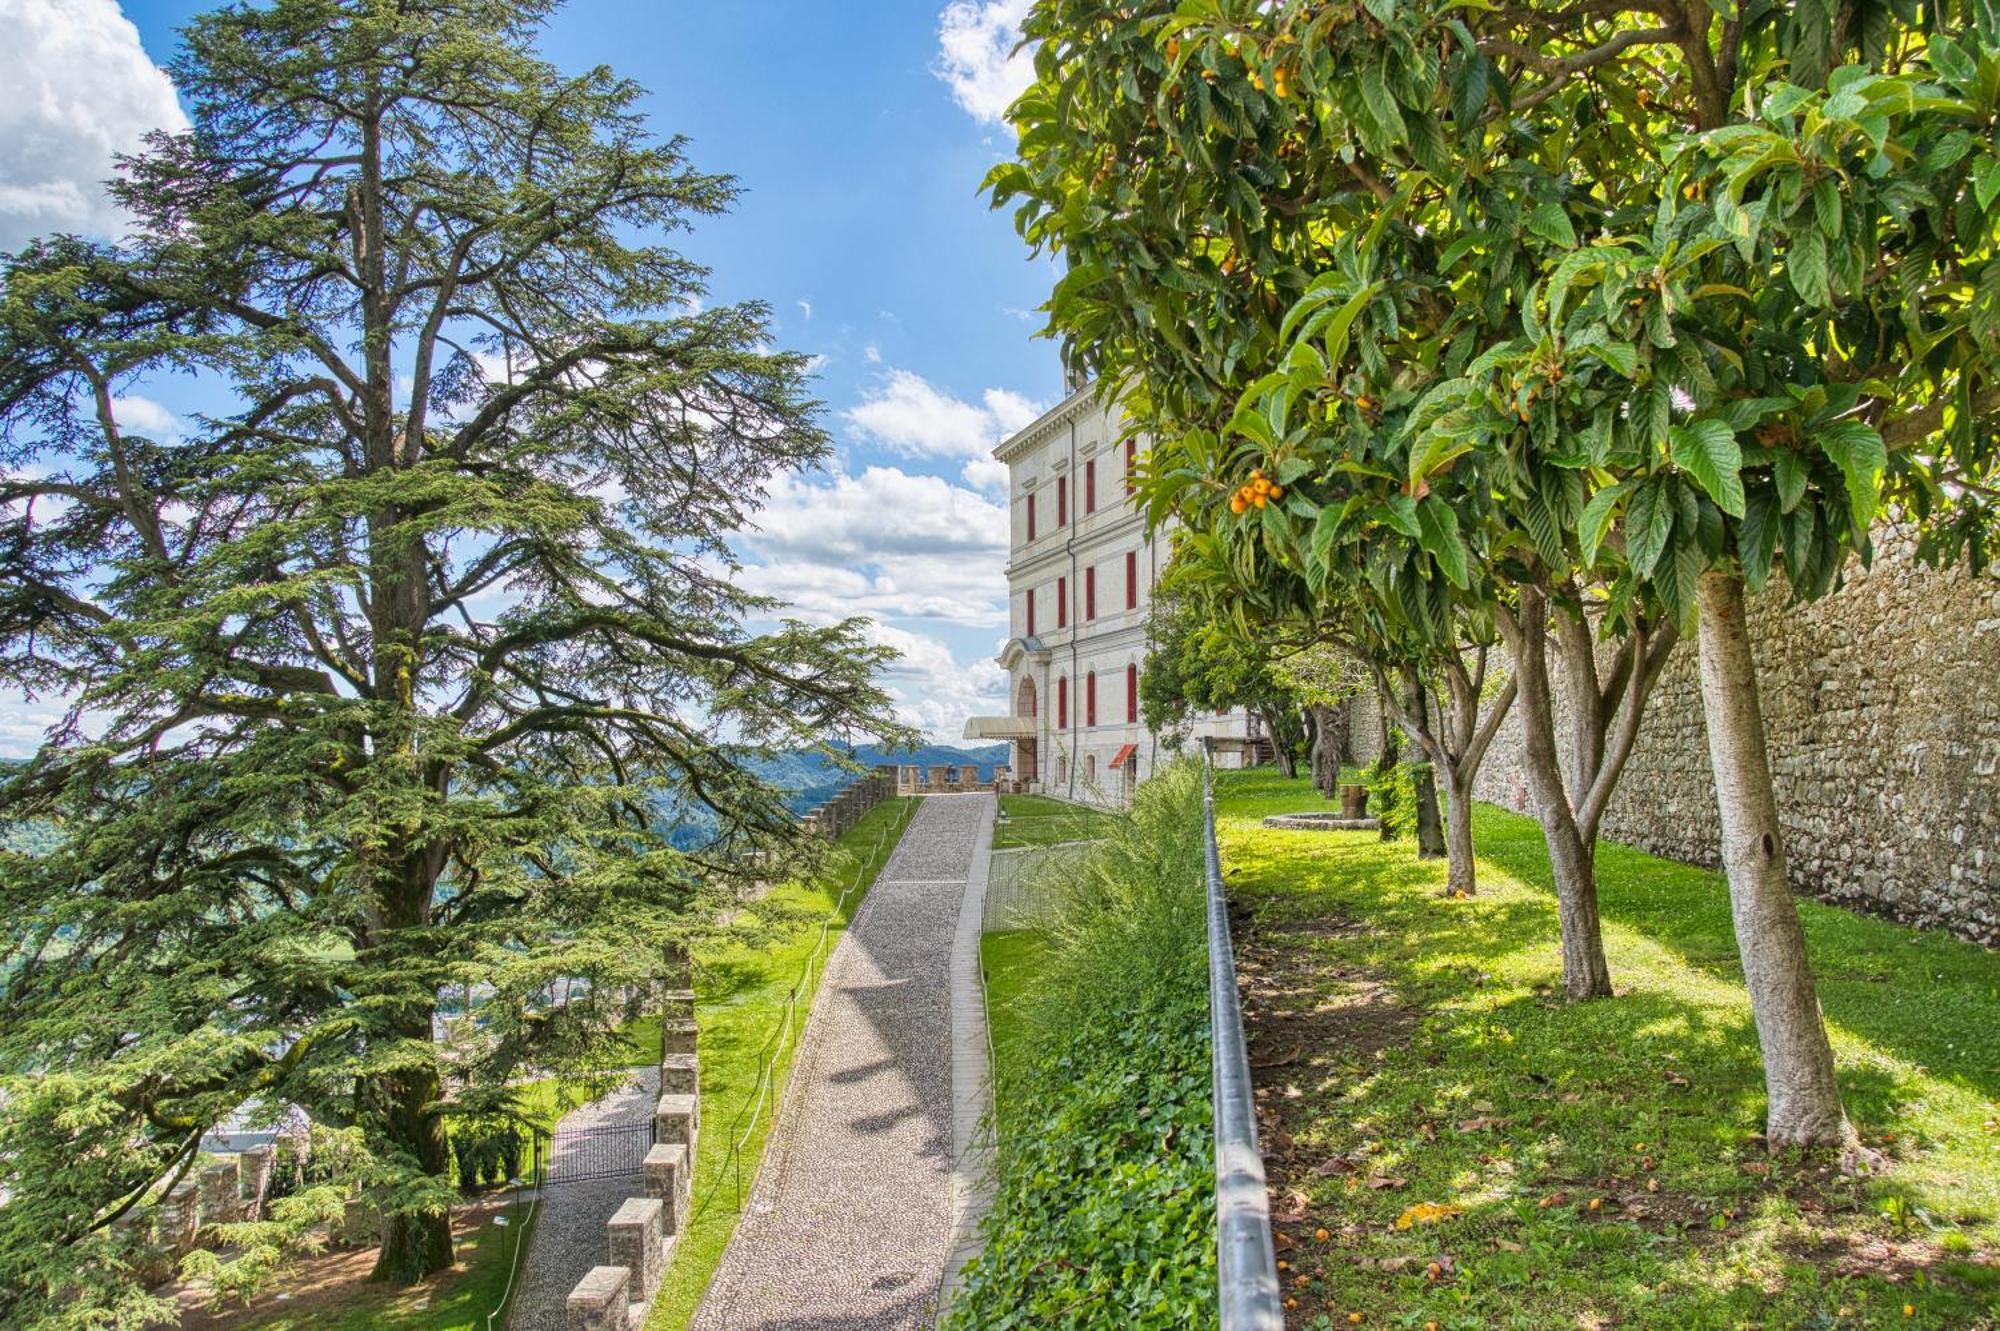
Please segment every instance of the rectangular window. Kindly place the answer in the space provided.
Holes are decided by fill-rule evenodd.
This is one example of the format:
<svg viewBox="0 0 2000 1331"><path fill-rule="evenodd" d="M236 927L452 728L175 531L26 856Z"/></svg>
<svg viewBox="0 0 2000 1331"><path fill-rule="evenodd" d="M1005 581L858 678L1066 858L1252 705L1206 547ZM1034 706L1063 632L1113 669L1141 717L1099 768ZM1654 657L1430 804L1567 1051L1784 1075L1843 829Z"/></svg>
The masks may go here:
<svg viewBox="0 0 2000 1331"><path fill-rule="evenodd" d="M1030 543L1036 539L1036 496L1032 493L1027 496L1026 527L1026 538Z"/></svg>
<svg viewBox="0 0 2000 1331"><path fill-rule="evenodd" d="M1058 678L1057 687L1057 729L1066 730L1068 726L1068 698L1067 677Z"/></svg>
<svg viewBox="0 0 2000 1331"><path fill-rule="evenodd" d="M1086 462L1084 481L1085 514L1094 513L1096 508L1095 488L1095 459Z"/></svg>
<svg viewBox="0 0 2000 1331"><path fill-rule="evenodd" d="M1067 612L1068 606L1066 577L1058 577L1056 585L1056 595L1057 599L1056 614L1056 628L1061 629L1067 626Z"/></svg>
<svg viewBox="0 0 2000 1331"><path fill-rule="evenodd" d="M1097 699L1096 676L1094 671L1088 673L1086 678L1085 723L1086 727L1094 727L1097 723Z"/></svg>
<svg viewBox="0 0 2000 1331"><path fill-rule="evenodd" d="M1094 621L1097 616L1096 599L1096 571L1094 566L1085 570L1084 596L1085 600L1085 621Z"/></svg>
<svg viewBox="0 0 2000 1331"><path fill-rule="evenodd" d="M1067 524L1067 477L1058 477L1057 488L1057 523L1059 529Z"/></svg>
<svg viewBox="0 0 2000 1331"><path fill-rule="evenodd" d="M1135 663L1127 666L1126 676L1127 692L1127 723L1135 723L1139 721L1139 671Z"/></svg>
<svg viewBox="0 0 2000 1331"><path fill-rule="evenodd" d="M1138 581L1136 551L1128 551L1125 556L1125 609L1136 610L1138 601Z"/></svg>
<svg viewBox="0 0 2000 1331"><path fill-rule="evenodd" d="M1036 635L1036 608L1035 589L1029 588L1026 594L1026 631L1025 636L1032 637Z"/></svg>

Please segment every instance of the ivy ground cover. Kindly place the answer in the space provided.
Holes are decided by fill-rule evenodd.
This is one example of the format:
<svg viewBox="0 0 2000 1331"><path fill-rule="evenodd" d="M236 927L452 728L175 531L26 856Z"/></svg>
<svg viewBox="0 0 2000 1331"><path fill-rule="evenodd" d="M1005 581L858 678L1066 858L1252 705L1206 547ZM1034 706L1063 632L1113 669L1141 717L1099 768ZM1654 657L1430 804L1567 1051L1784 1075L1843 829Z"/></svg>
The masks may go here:
<svg viewBox="0 0 2000 1331"><path fill-rule="evenodd" d="M1444 864L1369 835L1266 830L1260 817L1317 805L1310 786L1261 771L1220 776L1219 822L1238 943L1291 1327L1431 1328L1978 1328L2000 1326L2000 964L1980 947L1807 901L1805 926L1848 1103L1865 1148L1851 1159L1773 1155L1763 1146L1763 1081L1721 875L1606 844L1599 859L1606 941L1617 997L1577 1005L1563 1000L1547 854L1534 822L1482 806L1476 816L1481 892L1472 900L1443 900Z"/></svg>

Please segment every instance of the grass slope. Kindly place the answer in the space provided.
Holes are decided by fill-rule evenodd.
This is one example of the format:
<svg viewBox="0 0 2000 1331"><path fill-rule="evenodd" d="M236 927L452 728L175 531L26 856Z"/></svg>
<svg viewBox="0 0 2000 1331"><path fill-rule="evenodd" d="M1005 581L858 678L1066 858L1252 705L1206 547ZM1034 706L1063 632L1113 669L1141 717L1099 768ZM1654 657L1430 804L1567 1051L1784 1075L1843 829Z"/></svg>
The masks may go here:
<svg viewBox="0 0 2000 1331"><path fill-rule="evenodd" d="M1005 795L1000 798L1000 810L1007 820L996 828L994 850L1100 838L1119 815L1053 798L1034 795Z"/></svg>
<svg viewBox="0 0 2000 1331"><path fill-rule="evenodd" d="M1010 1116L1027 1070L1026 1027L1022 1008L1042 971L1048 944L1036 931L995 931L981 936L981 955L989 1035L993 1056L992 1077L996 1115L1003 1135L1018 1129Z"/></svg>
<svg viewBox="0 0 2000 1331"><path fill-rule="evenodd" d="M1262 1108L1295 1327L1366 1325L1449 1328L1631 1327L1996 1327L2000 1282L2000 967L1985 949L1808 901L1801 909L1850 1112L1876 1158L1863 1178L1846 1177L1824 1159L1771 1157L1762 1147L1763 1078L1721 876L1614 846L1601 848L1600 883L1615 999L1574 1006L1561 1000L1556 914L1540 832L1532 821L1482 806L1476 815L1482 890L1473 901L1441 900L1444 865L1368 835L1270 831L1260 816L1319 804L1308 785L1255 772L1221 776L1218 811L1233 903L1252 917L1239 932Z"/></svg>
<svg viewBox="0 0 2000 1331"><path fill-rule="evenodd" d="M737 1225L735 1167L728 1162L732 1123L754 1098L761 1056L782 1021L785 999L818 941L821 922L832 919L825 947L830 954L893 849L919 801L900 797L877 806L839 841L846 854L818 881L777 887L737 919L727 937L698 952L697 999L701 1069L700 1137L695 1172L695 1215L681 1236L647 1322L648 1331L679 1331L687 1326ZM773 1087L739 1154L742 1185L746 1197L784 1090L811 995L806 994L776 1055ZM657 1027L646 1047L647 1033L635 1034L635 1044L657 1051ZM858 888L837 911L843 891Z"/></svg>

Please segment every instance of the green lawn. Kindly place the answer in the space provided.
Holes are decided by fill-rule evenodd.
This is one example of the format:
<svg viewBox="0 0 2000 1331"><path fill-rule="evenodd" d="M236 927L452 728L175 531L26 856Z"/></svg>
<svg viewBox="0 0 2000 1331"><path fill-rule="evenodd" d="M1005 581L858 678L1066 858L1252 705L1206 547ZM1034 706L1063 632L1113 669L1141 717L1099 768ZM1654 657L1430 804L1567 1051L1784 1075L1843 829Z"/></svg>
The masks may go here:
<svg viewBox="0 0 2000 1331"><path fill-rule="evenodd" d="M1265 830L1258 817L1319 802L1307 785L1262 771L1218 776L1220 827L1232 898L1252 915L1239 933L1268 1149L1295 1327L1370 1325L1449 1328L1644 1327L1996 1327L2000 1318L2000 963L1985 949L1808 901L1801 907L1851 1114L1874 1155L1853 1178L1822 1158L1772 1158L1762 1146L1762 1072L1720 875L1606 845L1599 856L1606 945L1618 997L1578 1006L1562 1001L1555 912L1541 836L1533 821L1482 806L1475 825L1482 863L1478 898L1442 901L1444 866L1370 835Z"/></svg>
<svg viewBox="0 0 2000 1331"><path fill-rule="evenodd" d="M1002 795L999 802L1000 810L1007 820L996 827L994 849L1045 845L1068 841L1094 839L1103 835L1106 825L1121 815L1044 796L1030 795Z"/></svg>
<svg viewBox="0 0 2000 1331"><path fill-rule="evenodd" d="M1042 934L1025 930L989 932L981 938L981 961L985 984L986 1012L993 1057L991 1075L994 1091L996 1119L1002 1136L1009 1134L1013 1125L1008 1122L1009 1084L1022 1073L1018 1063L1023 1028L1017 1002L1031 988L1048 948Z"/></svg>
<svg viewBox="0 0 2000 1331"><path fill-rule="evenodd" d="M738 918L725 938L698 951L696 982L699 1027L701 1132L695 1171L695 1215L682 1234L647 1323L648 1331L679 1331L687 1325L737 1224L735 1170L728 1160L732 1123L754 1096L762 1051L781 1023L785 998L819 939L819 928L849 886L860 885L834 919L825 947L830 954L919 803L915 798L897 798L875 807L839 841L846 853L819 882L778 887ZM775 1093L783 1090L811 994L807 994L776 1056L775 1090L757 1116L739 1156L742 1187L746 1196L777 1109Z"/></svg>

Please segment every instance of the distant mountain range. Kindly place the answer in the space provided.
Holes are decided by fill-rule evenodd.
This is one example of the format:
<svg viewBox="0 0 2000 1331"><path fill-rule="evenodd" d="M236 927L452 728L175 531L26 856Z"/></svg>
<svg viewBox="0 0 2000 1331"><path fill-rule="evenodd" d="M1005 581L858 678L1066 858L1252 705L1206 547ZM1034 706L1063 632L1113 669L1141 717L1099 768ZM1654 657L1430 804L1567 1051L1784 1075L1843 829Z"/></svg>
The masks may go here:
<svg viewBox="0 0 2000 1331"><path fill-rule="evenodd" d="M759 777L786 792L786 805L796 813L804 813L821 804L857 779L855 774L841 769L830 757L817 751L805 750L752 760L747 764ZM1005 742L967 748L939 745L926 745L892 751L873 744L855 747L852 758L865 768L889 764L934 767L941 765L977 765L981 780L991 780L994 765L1008 761L1009 747ZM712 834L714 818L705 808L697 808L666 815L674 824L668 834L672 843L684 850L704 843ZM55 832L51 827L16 827L5 829L4 843L17 850L44 851L54 848ZM0 759L0 769L14 765L16 760Z"/></svg>
<svg viewBox="0 0 2000 1331"><path fill-rule="evenodd" d="M837 793L858 778L841 769L825 755L811 751L800 751L749 764L759 777L788 792L787 804L796 812L805 812ZM914 765L932 767L943 765L977 765L981 780L990 780L994 765L1008 761L1009 747L1005 742L968 748L932 744L891 752L873 744L854 748L853 759L867 769L880 765Z"/></svg>

